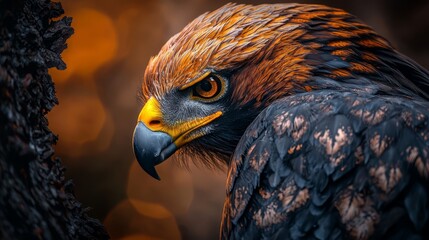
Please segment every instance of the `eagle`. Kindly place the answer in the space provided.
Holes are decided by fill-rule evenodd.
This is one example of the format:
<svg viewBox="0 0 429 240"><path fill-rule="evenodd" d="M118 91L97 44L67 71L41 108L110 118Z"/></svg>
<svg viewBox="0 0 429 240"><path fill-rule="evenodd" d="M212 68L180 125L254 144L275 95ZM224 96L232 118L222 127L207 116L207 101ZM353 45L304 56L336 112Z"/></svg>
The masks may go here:
<svg viewBox="0 0 429 240"><path fill-rule="evenodd" d="M224 204L220 234L221 239L425 239L429 236L429 72L409 58L395 50L389 42L357 18L342 10L321 5L290 4L240 5L228 4L218 9L201 15L172 37L148 63L141 88L144 104L138 117L133 137L133 147L136 158L143 169L154 178L160 179L154 167L173 155L183 162L197 161L212 166L227 166L226 199Z"/></svg>

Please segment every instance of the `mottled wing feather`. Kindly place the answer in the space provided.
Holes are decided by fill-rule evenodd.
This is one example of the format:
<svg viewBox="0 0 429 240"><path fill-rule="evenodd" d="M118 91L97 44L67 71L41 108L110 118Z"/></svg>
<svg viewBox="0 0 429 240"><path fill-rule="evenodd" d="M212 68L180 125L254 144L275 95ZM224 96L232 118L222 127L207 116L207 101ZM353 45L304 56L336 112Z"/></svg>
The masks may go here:
<svg viewBox="0 0 429 240"><path fill-rule="evenodd" d="M293 239L301 238L312 239L366 239L370 237L423 238L429 234L429 207L427 194L429 167L429 149L428 104L408 99L378 96L360 93L325 91L315 91L287 97L275 102L262 112L249 127L238 145L231 163L227 185L227 196L225 204L221 233L223 239L262 239L266 238Z"/></svg>

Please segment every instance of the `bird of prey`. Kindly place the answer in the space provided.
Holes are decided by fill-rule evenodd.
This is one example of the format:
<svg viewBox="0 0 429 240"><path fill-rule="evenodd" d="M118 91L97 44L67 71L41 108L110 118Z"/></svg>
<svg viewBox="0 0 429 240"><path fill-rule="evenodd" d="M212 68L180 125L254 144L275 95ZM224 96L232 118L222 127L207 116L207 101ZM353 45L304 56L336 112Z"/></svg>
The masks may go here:
<svg viewBox="0 0 429 240"><path fill-rule="evenodd" d="M159 179L154 167L174 154L182 157L182 161L201 161L212 166L225 164L229 168L220 235L222 239L429 239L429 72L393 48L389 42L355 17L342 10L319 5L287 4L260 5L256 6L228 4L212 12L206 13L194 20L166 43L155 57L151 58L146 69L141 89L145 103L139 115L133 138L134 152L139 163L148 174Z"/></svg>

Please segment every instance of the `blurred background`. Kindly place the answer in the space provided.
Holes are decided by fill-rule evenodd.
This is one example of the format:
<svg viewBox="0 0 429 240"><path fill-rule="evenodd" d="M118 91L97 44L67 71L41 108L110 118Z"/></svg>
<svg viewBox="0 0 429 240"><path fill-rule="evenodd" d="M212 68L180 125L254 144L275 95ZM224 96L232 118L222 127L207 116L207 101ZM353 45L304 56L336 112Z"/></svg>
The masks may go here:
<svg viewBox="0 0 429 240"><path fill-rule="evenodd" d="M188 170L179 167L172 161L167 161L157 168L163 181L156 181L143 172L134 159L131 144L132 133L136 123L137 116L142 106L137 95L148 59L157 53L164 43L193 19L207 11L214 10L229 1L191 0L159 0L155 1L133 0L112 1L100 0L63 0L62 4L68 16L72 16L75 33L68 41L68 48L62 53L68 69L64 71L51 70L60 104L48 114L51 129L60 137L55 151L67 168L66 175L74 181L76 194L79 200L91 208L90 215L102 220L113 239L218 239L218 234L224 197L225 173L192 166ZM304 3L320 3L344 9L356 15L392 42L395 47L429 69L429 2L425 0L418 1L398 0L347 0L327 1L293 1ZM290 1L236 1L254 4Z"/></svg>

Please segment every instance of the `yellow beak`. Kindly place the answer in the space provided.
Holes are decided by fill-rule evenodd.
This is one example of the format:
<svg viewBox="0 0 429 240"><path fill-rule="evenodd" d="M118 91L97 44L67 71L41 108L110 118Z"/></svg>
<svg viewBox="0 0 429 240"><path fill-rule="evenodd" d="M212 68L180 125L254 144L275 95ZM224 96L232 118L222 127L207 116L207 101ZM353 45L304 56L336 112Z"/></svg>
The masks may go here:
<svg viewBox="0 0 429 240"><path fill-rule="evenodd" d="M160 104L154 97L151 97L143 107L138 117L137 125L134 132L133 140L134 152L139 163L145 171L155 178L160 179L154 167L154 166L164 161L170 156L179 148L185 144L197 138L202 136L202 134L191 134L197 129L211 122L222 115L221 110L205 117L192 119L187 121L179 122L172 125L166 124L163 120L163 115Z"/></svg>

